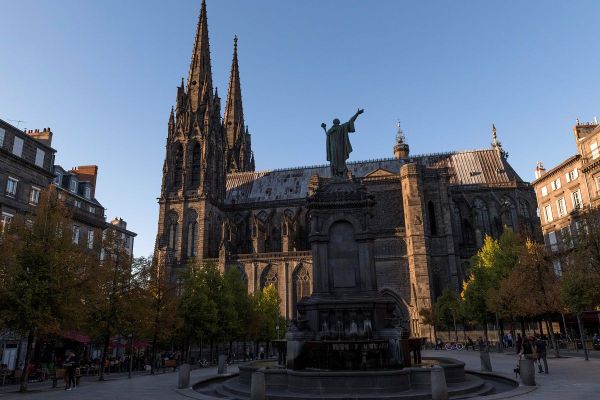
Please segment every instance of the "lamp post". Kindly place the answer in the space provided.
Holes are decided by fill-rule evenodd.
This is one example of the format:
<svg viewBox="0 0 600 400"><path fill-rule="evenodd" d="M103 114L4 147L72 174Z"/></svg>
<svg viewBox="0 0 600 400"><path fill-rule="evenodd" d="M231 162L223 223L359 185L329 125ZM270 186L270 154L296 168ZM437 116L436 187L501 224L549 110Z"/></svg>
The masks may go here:
<svg viewBox="0 0 600 400"><path fill-rule="evenodd" d="M130 334L129 336L130 344L130 348L129 365L128 378L130 379L132 374L133 358L133 334Z"/></svg>

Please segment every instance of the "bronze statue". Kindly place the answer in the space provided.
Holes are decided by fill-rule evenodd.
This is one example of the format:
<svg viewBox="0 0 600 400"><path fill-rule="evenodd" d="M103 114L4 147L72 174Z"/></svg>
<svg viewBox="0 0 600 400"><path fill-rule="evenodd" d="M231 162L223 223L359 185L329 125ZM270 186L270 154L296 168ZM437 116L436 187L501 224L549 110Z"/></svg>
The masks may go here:
<svg viewBox="0 0 600 400"><path fill-rule="evenodd" d="M348 122L341 124L339 119L333 119L333 126L327 130L325 122L320 125L325 130L327 137L327 160L330 161L330 165L332 177L343 177L346 175L347 171L346 161L352 151L352 147L349 140L348 133L355 132L354 123L358 116L365 111L362 109L358 109L356 113L352 116Z"/></svg>

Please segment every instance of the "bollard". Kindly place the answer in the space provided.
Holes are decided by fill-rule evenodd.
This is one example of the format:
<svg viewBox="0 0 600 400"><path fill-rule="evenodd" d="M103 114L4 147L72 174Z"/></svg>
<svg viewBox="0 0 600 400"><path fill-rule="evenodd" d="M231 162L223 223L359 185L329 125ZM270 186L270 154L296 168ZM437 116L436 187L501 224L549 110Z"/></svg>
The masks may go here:
<svg viewBox="0 0 600 400"><path fill-rule="evenodd" d="M432 400L448 400L448 393L444 370L442 366L437 365L432 367L430 372L431 384Z"/></svg>
<svg viewBox="0 0 600 400"><path fill-rule="evenodd" d="M521 380L524 385L529 386L536 386L535 379L535 370L534 363L532 359L520 359L519 362L519 367Z"/></svg>
<svg viewBox="0 0 600 400"><path fill-rule="evenodd" d="M492 372L492 367L491 362L490 355L488 351L480 351L480 353L481 371L486 372Z"/></svg>
<svg viewBox="0 0 600 400"><path fill-rule="evenodd" d="M301 366L296 363L298 359L302 348L302 342L297 341L293 340L288 340L286 346L287 344L286 355L286 359L285 364L287 369L294 369Z"/></svg>
<svg viewBox="0 0 600 400"><path fill-rule="evenodd" d="M178 382L178 388L181 389L187 388L189 387L190 377L190 364L185 363L181 365L180 365L179 369Z"/></svg>
<svg viewBox="0 0 600 400"><path fill-rule="evenodd" d="M266 392L265 377L264 373L260 372L254 372L251 377L251 381L250 400L266 400Z"/></svg>
<svg viewBox="0 0 600 400"><path fill-rule="evenodd" d="M218 362L218 374L223 374L227 373L227 365L226 361L227 357L226 355L219 355Z"/></svg>

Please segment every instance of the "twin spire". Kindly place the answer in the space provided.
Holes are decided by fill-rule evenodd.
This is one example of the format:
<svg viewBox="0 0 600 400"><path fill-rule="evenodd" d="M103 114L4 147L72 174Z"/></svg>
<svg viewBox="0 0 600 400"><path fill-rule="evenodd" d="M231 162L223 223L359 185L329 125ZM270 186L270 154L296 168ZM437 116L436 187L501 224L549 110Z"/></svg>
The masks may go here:
<svg viewBox="0 0 600 400"><path fill-rule="evenodd" d="M178 92L177 100L178 104L177 111L186 109L194 114L204 115L206 120L211 112L216 119L220 113L215 107L219 107L220 103L217 92L213 88L206 5L206 1L202 0L187 82L185 88L183 80ZM250 136L244 122L241 88L238 60L237 45L238 39L236 34L234 38L234 44L232 64L222 128L224 139L225 164L227 172L254 171L254 162L251 149ZM170 126L173 123L170 117ZM179 121L179 113L176 120Z"/></svg>
<svg viewBox="0 0 600 400"><path fill-rule="evenodd" d="M233 146L239 139L239 133L244 131L244 123L241 88L238 62L237 45L238 38L236 34L234 38L234 47L228 91L226 105L224 113L224 126L225 126L227 142L229 146Z"/></svg>

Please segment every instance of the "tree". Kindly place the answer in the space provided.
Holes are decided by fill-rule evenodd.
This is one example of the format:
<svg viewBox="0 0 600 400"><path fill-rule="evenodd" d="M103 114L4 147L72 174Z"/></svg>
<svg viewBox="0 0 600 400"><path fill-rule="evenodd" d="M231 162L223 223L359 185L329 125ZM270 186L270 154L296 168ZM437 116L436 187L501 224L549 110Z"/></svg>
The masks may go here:
<svg viewBox="0 0 600 400"><path fill-rule="evenodd" d="M77 325L83 307L81 293L91 273L95 254L73 243L73 233L69 210L58 199L54 188L43 191L32 220L16 219L5 231L0 238L0 318L0 326L19 333L27 337L27 347L25 355L25 366L21 380L20 391L27 391L29 366L34 344L39 336L46 333L59 334L64 330Z"/></svg>
<svg viewBox="0 0 600 400"><path fill-rule="evenodd" d="M560 284L560 293L566 309L576 315L586 360L589 360L581 318L583 312L592 309L600 304L600 268L600 209L590 209L581 215L578 225L578 229L574 233L569 244L573 245L573 250L566 259L567 263Z"/></svg>
<svg viewBox="0 0 600 400"><path fill-rule="evenodd" d="M274 285L270 284L260 291L254 293L252 297L252 316L251 323L249 327L250 337L258 344L259 340L268 342L277 336L277 326L281 327L285 324L279 314L280 299L277 290Z"/></svg>
<svg viewBox="0 0 600 400"><path fill-rule="evenodd" d="M428 325L430 330L429 337L434 343L437 342L437 337L436 326L439 320L435 311L435 308L422 308L419 312L420 317L423 324ZM433 336L431 331L433 327Z"/></svg>
<svg viewBox="0 0 600 400"><path fill-rule="evenodd" d="M516 315L542 318L545 323L553 344L556 356L558 356L558 346L551 328L551 316L563 310L560 295L558 278L554 272L551 260L551 254L547 253L544 245L528 241L522 251L516 266L506 278L501 282L500 291L500 296L506 298L513 297L512 310Z"/></svg>
<svg viewBox="0 0 600 400"><path fill-rule="evenodd" d="M246 285L243 281L240 272L236 269L232 268L225 272L223 279L223 287L229 302L229 306L235 310L235 315L230 312L227 321L227 337L230 341L230 353L231 351L231 340L244 341L248 340L248 328L250 321L252 304L247 289Z"/></svg>
<svg viewBox="0 0 600 400"><path fill-rule="evenodd" d="M143 335L151 339L152 358L151 367L151 373L154 373L157 346L171 338L181 325L181 320L178 313L179 299L176 292L176 285L171 280L164 264L160 260L149 257L141 257L133 259L133 270L135 274L135 285L132 289L133 301L140 303L137 307L141 310L139 314L142 318L139 335ZM135 290L140 292L140 297L134 295Z"/></svg>
<svg viewBox="0 0 600 400"><path fill-rule="evenodd" d="M507 299L503 298L497 291L503 279L507 277L517 263L523 247L523 241L506 226L498 241L487 235L477 255L473 257L468 280L464 283L461 295L463 302L463 308L468 318L480 322L484 327L486 342L488 339L487 324L491 313L503 313L503 306L507 304Z"/></svg>
<svg viewBox="0 0 600 400"><path fill-rule="evenodd" d="M215 295L219 288L218 275L214 277L214 265L205 265L198 262L192 264L184 276L182 293L179 305L179 314L182 321L181 331L184 343L198 342L202 346L206 339L211 341L217 336L219 331L218 320L219 316L218 309L218 299ZM216 288L210 288L211 283L213 285L218 284Z"/></svg>
<svg viewBox="0 0 600 400"><path fill-rule="evenodd" d="M455 334L455 341L458 341L458 337L456 321L459 317L460 309L460 301L455 292L449 289L445 289L442 294L437 300L435 304L435 315L437 315L439 322L443 323L447 327L449 340L450 340L450 330L453 326Z"/></svg>
<svg viewBox="0 0 600 400"><path fill-rule="evenodd" d="M121 239L116 231L108 228L103 235L102 248L102 255L94 270L94 279L85 294L87 298L88 320L88 330L103 343L99 380L104 380L104 363L108 356L111 338L122 330L128 318L127 311L131 296L131 287L133 278L131 256L126 252Z"/></svg>

